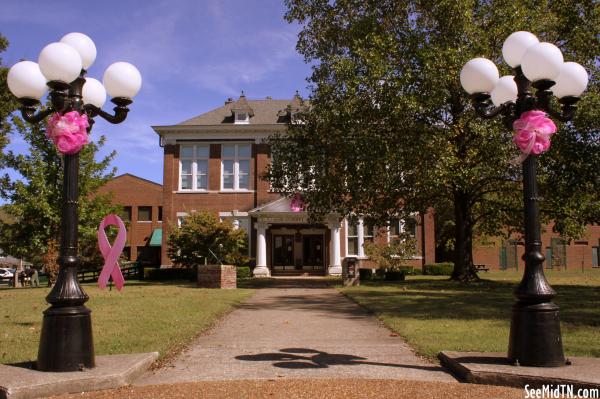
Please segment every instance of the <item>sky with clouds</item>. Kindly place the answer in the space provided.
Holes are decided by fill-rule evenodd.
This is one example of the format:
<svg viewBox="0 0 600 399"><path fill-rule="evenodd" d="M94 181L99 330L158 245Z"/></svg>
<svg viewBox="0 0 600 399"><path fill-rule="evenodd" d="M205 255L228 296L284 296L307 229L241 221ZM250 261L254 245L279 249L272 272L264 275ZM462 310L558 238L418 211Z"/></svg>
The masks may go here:
<svg viewBox="0 0 600 399"><path fill-rule="evenodd" d="M134 100L127 120L119 125L112 125L97 117L92 136L102 134L108 138L103 152L118 151L114 163L119 173L131 173L162 184L162 150L158 144L158 137L150 126L175 124L220 106L229 97L237 98L243 89L248 98L258 99L270 96L276 99L291 98L297 89L303 97L307 95L306 80L311 71L295 49L299 26L287 24L283 18L285 7L282 0L132 0L85 2L34 0L3 0L0 9L0 31L10 42L8 50L0 55L4 65L10 66L23 59L37 61L39 52L46 44L56 41L69 32L83 32L93 39L99 52L95 63L89 68L88 75L100 80L107 66L118 61L127 61L137 66L143 77L142 89ZM12 137L11 148L21 152L26 150L19 137ZM103 108L110 111L113 103L107 102Z"/></svg>

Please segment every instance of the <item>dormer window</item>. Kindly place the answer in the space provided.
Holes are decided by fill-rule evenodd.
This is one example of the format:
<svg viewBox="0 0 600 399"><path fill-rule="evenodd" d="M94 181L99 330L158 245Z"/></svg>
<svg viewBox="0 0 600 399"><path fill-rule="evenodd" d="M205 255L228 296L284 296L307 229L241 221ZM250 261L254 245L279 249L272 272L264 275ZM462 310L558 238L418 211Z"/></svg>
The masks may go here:
<svg viewBox="0 0 600 399"><path fill-rule="evenodd" d="M235 112L235 124L248 124L249 122L249 114L248 112L244 112L239 111Z"/></svg>

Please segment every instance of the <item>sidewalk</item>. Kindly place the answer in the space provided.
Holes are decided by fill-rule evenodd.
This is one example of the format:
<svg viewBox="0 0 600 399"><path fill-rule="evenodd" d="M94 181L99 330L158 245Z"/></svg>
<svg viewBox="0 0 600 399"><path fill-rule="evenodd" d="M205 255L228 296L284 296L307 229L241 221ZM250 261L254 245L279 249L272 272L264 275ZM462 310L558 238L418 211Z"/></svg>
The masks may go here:
<svg viewBox="0 0 600 399"><path fill-rule="evenodd" d="M454 378L440 367L415 356L403 340L382 326L378 320L332 288L328 288L323 280L313 279L276 279L272 288L262 288L246 303L223 319L217 326L202 336L170 365L159 370L148 372L136 381L134 385L151 385L198 381L317 378L324 379L343 378L409 380L453 382Z"/></svg>

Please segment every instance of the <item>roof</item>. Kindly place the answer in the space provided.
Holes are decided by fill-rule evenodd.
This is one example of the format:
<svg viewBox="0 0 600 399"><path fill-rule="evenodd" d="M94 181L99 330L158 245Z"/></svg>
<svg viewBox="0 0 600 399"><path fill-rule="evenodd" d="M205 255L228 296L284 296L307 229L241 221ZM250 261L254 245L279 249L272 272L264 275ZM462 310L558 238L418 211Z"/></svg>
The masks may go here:
<svg viewBox="0 0 600 399"><path fill-rule="evenodd" d="M114 181L118 179L126 178L127 177L132 178L138 180L142 182L149 183L157 186L162 187L162 185L153 181L128 173L125 173L120 175L116 176L112 179L109 181Z"/></svg>
<svg viewBox="0 0 600 399"><path fill-rule="evenodd" d="M205 125L209 126L220 125L234 125L234 111L240 111L249 112L250 116L249 125L263 125L286 124L289 120L288 109L297 109L301 100L299 96L295 96L291 99L273 99L269 98L260 100L248 100L243 93L237 101L228 100L224 105L215 109L179 123L178 126L198 126Z"/></svg>
<svg viewBox="0 0 600 399"><path fill-rule="evenodd" d="M291 204L292 198L284 197L260 206L247 212L250 213L259 213L263 214L268 213L300 213L298 212L293 212Z"/></svg>

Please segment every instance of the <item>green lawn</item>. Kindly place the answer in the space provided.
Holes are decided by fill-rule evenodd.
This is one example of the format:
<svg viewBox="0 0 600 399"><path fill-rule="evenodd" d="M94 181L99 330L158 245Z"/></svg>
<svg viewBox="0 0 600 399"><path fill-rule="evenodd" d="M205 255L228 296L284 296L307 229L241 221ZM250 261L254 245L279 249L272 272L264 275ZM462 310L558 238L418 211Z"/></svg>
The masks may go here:
<svg viewBox="0 0 600 399"><path fill-rule="evenodd" d="M230 310L253 293L251 289L224 290L195 288L195 284L184 282L165 283L132 281L120 292L115 289L102 291L94 284L84 284L83 287L90 297L87 306L92 309L92 317L95 351L97 355L159 351L162 356L183 346L199 333L210 327L215 320ZM38 344L43 310L47 308L44 297L49 293L49 288L2 288L0 292L0 363L10 363L33 360L37 357Z"/></svg>
<svg viewBox="0 0 600 399"><path fill-rule="evenodd" d="M387 325L403 337L420 354L432 358L442 350L473 351L496 351L503 352L507 351L511 310L514 299L512 291L521 277L521 272L490 272L479 274L485 280L476 283L466 284L451 282L445 277L421 276L409 277L407 281L395 283L365 283L361 286L339 288L343 293L372 311ZM555 301L560 307L561 327L566 355L600 357L600 270L546 272L549 281L558 294Z"/></svg>

